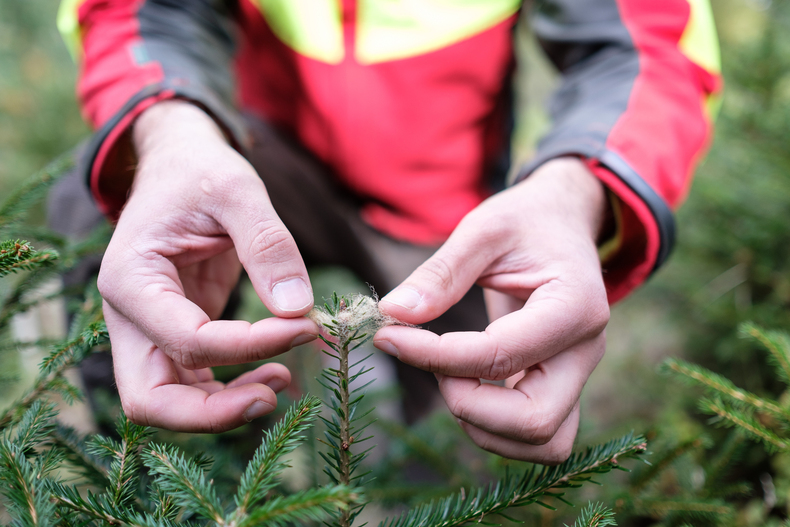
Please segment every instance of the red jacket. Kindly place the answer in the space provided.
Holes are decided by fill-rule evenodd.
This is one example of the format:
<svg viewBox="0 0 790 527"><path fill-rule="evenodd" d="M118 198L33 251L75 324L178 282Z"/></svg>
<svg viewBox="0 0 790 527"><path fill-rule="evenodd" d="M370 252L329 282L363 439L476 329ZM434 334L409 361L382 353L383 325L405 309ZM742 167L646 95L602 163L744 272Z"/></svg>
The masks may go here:
<svg viewBox="0 0 790 527"><path fill-rule="evenodd" d="M191 100L213 115L243 152L247 136L238 114L239 109L257 114L298 139L331 169L335 176L363 199L363 219L389 235L416 243L433 244L444 240L462 217L490 194L492 175L502 172L509 139L511 77L514 65L513 32L521 8L519 0L63 0L59 24L81 59L78 92L86 117L97 130L87 154L87 177L100 208L111 217L120 211L126 196L113 191L111 159L119 138L142 110L159 100L176 97ZM721 86L716 39L707 0L536 0L530 23L548 56L564 76L550 107L554 125L541 142L534 160L519 170L521 179L551 157L579 155L612 192L618 232L603 258L604 275L611 303L621 298L646 279L666 259L674 240L673 210L686 194L693 170L711 136L710 106Z"/></svg>

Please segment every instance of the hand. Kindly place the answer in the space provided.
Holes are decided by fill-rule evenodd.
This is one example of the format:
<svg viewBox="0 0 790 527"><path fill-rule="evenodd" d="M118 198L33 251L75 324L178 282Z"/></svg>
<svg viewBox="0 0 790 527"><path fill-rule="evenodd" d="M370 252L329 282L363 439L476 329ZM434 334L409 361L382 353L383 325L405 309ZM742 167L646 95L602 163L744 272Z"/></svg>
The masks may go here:
<svg viewBox="0 0 790 527"><path fill-rule="evenodd" d="M488 199L465 217L445 244L407 279L379 303L384 312L410 324L420 324L434 319L463 297L475 282L486 288L486 303L491 322L484 332L455 332L438 336L422 329L392 326L381 329L374 337L374 345L411 365L436 373L442 395L467 434L482 448L510 458L550 464L560 463L570 455L578 426L580 391L605 351L604 329L610 315L595 242L606 205L603 187L577 158L563 158L546 163L526 180ZM479 379L495 381L507 379L505 387L483 382Z"/></svg>
<svg viewBox="0 0 790 527"><path fill-rule="evenodd" d="M234 428L271 411L276 407L276 392L290 384L290 372L280 364L266 364L225 385L214 380L209 366L243 363L268 358L316 338L318 329L313 322L301 317L311 308L313 301L309 280L297 247L270 204L264 185L252 167L228 145L214 121L199 109L181 101L157 103L139 116L133 132L139 162L131 192L105 255L98 280L112 346L116 381L124 411L133 422L181 431L216 432ZM258 295L277 317L250 324L243 321L217 321L239 276L243 265Z"/></svg>

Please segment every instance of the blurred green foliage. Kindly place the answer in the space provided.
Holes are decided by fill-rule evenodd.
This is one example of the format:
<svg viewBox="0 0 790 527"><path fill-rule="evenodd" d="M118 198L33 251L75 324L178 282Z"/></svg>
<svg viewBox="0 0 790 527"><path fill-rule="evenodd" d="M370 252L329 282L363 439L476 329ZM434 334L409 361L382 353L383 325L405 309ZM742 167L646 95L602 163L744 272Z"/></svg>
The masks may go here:
<svg viewBox="0 0 790 527"><path fill-rule="evenodd" d="M756 319L765 326L788 327L790 320L790 234L787 221L790 216L790 64L790 4L776 1L756 21L761 30L744 42L732 43L725 31L723 59L726 83L724 105L717 123L717 137L709 156L699 171L687 204L678 212L679 244L672 262L656 281L653 291L676 315L676 321L688 335L687 353L711 356L732 366L727 376L749 376L747 345L735 337L739 322ZM757 379L743 378L745 382L760 383Z"/></svg>
<svg viewBox="0 0 790 527"><path fill-rule="evenodd" d="M41 168L59 154L75 146L79 140L87 136L89 128L83 123L75 100L74 89L76 69L55 27L55 17L59 0L0 0L0 195L5 195L23 179Z"/></svg>
<svg viewBox="0 0 790 527"><path fill-rule="evenodd" d="M694 525L779 525L790 513L790 475L786 461L738 435L710 427L708 419L696 410L699 394L655 373L655 367L665 356L682 355L715 371L746 389L767 397L784 392L756 344L738 336L740 323L753 321L765 327L787 330L790 326L790 118L790 3L777 1L721 0L713 3L721 41L725 91L712 148L697 172L688 200L677 213L678 243L670 261L646 286L615 308L608 332L609 352L588 386L582 436L589 440L630 427L647 432L657 460L677 451L658 481L642 491L680 501L723 495L736 512L731 516L693 520L665 510L634 507L617 518L621 525L681 525L684 521Z"/></svg>
<svg viewBox="0 0 790 527"><path fill-rule="evenodd" d="M659 479L646 486L642 470L616 488L608 484L603 493L584 497L620 503L617 519L620 525L680 525L689 519L657 508L626 506L621 493L629 488L679 500L702 496L713 480L738 514L695 521L691 524L776 525L789 514L790 500L790 466L765 453L761 447L722 430L712 429L695 409L697 394L657 374L654 367L667 355L682 355L725 376L746 389L761 395L782 391L754 345L737 336L738 324L751 320L767 328L790 329L790 43L790 3L786 0L713 0L721 42L726 91L711 151L699 170L687 201L678 213L678 243L670 262L644 287L614 309L609 331L609 352L591 379L584 395L580 443L591 444L631 429L648 432L656 458L666 461ZM57 34L54 23L58 0L0 0L0 194L6 195L11 187L87 135L74 99L75 68ZM459 451L455 473L437 459L439 473L447 472L458 481L502 471L509 464L473 456L467 442L441 435L451 423L441 416L411 431L397 430L391 448L397 462L407 467L406 454L434 442L454 448L438 448L439 452ZM525 83L529 92L518 104L521 127L517 130L518 156L529 156L529 145L547 121L540 110L554 78L529 37L518 36L527 67L520 70L518 82ZM240 438L234 432L220 437L187 440L217 453ZM536 525L560 525L568 519L547 510L530 518ZM257 314L260 306L246 294L244 313ZM304 357L295 354L290 360L299 365ZM726 459L734 464L728 470L719 462ZM228 460L228 472L238 468ZM430 482L436 492L444 489Z"/></svg>

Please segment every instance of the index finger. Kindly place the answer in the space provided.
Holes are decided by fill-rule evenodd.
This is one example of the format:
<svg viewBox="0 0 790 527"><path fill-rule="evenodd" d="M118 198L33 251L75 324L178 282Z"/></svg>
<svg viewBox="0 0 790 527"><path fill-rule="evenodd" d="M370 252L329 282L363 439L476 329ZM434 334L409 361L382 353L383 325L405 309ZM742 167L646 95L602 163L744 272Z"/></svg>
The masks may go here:
<svg viewBox="0 0 790 527"><path fill-rule="evenodd" d="M103 273L121 274L125 279L102 290L107 303L144 333L148 339L175 361L189 369L247 362L268 358L288 350L292 347L317 338L318 328L313 322L305 318L288 319L270 318L251 324L245 321L211 320L203 310L185 297L176 266L166 257L156 254L149 254L144 265L137 265L135 261L127 261L122 268L103 269Z"/></svg>
<svg viewBox="0 0 790 527"><path fill-rule="evenodd" d="M501 380L545 360L563 350L602 333L608 321L608 305L604 298L586 301L560 280L554 280L536 289L523 308L495 320L482 332L452 332L440 336L425 330L399 326L391 326L380 329L374 337L374 345L404 362L424 370L451 376Z"/></svg>

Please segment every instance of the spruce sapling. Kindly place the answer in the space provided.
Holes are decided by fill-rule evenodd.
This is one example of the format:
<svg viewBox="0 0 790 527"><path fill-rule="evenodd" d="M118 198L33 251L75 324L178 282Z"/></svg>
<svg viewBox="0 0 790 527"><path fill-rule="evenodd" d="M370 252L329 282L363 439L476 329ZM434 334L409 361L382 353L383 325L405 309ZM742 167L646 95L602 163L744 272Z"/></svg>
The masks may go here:
<svg viewBox="0 0 790 527"><path fill-rule="evenodd" d="M325 471L333 482L354 486L364 485L367 472L357 473L370 448L356 452L355 446L371 437L357 439L372 422L368 414L356 415L363 396L362 392L373 380L352 389L349 385L373 369L364 367L364 362L370 355L350 364L349 353L362 345L381 327L399 322L379 312L377 299L356 295L350 298L335 295L323 307L312 310L310 317L325 329L330 338L320 337L331 350L324 352L339 363L337 368L330 367L323 371L320 380L330 395L325 403L332 411L329 419L321 417L327 427L323 441L330 451L321 454L327 464ZM619 462L624 459L641 455L646 449L644 438L631 434L619 439L571 456L566 462L554 467L534 467L519 475L510 475L488 486L461 492L442 499L421 505L394 518L383 520L380 527L455 527L471 522L481 522L489 516L507 517L504 513L509 508L535 504L554 509L547 501L553 499L568 503L562 490L581 486L585 482L593 482L593 476L617 469L624 470ZM337 526L349 527L365 505L361 504L340 513Z"/></svg>
<svg viewBox="0 0 790 527"><path fill-rule="evenodd" d="M351 363L350 353L368 341L379 328L398 322L379 312L377 298L354 294L351 298L339 297L336 293L320 308L313 309L309 316L324 329L330 338L319 336L331 351L323 352L337 361L337 368L329 367L324 370L318 380L331 394L324 403L331 409L330 419L320 417L326 425L325 439L318 439L330 449L320 454L327 464L324 470L333 483L349 486L363 486L368 472L359 472L360 465L373 447L357 449L357 446L370 440L372 436L363 437L363 433L374 421L368 417L373 409L359 414L360 404L364 397L364 391L375 379L366 382L360 386L351 385L373 369L363 365L370 355ZM350 527L364 507L362 503L341 512L337 522L338 527Z"/></svg>

